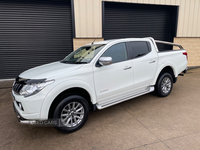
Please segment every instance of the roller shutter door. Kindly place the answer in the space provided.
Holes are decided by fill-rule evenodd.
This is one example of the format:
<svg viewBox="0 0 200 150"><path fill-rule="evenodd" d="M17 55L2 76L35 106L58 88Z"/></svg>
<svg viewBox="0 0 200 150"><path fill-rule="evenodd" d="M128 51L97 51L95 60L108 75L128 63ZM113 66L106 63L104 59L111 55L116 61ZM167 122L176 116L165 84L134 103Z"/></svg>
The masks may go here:
<svg viewBox="0 0 200 150"><path fill-rule="evenodd" d="M158 40L162 40L166 41L173 42L173 39L176 35L177 24L178 8L177 6L155 5L145 4L121 3L117 2L103 2L103 36L105 40L110 39L124 38L128 38L132 37L133 38L152 37Z"/></svg>
<svg viewBox="0 0 200 150"><path fill-rule="evenodd" d="M40 65L60 60L70 53L73 49L72 25L71 4L71 0L44 1L46 0L23 1L10 0L3 2L0 1L0 64L1 68L0 75L0 79L7 79L14 78L20 73L30 68Z"/></svg>

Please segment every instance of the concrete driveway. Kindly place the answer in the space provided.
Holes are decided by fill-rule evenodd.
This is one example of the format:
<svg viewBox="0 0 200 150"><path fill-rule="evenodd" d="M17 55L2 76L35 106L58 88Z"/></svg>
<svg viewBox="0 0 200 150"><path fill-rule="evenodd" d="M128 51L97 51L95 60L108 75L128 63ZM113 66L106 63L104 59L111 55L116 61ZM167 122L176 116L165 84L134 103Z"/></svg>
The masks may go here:
<svg viewBox="0 0 200 150"><path fill-rule="evenodd" d="M0 149L67 149L72 150L86 149L88 150L93 149L128 150L126 149L143 150L165 150L172 149L177 150L181 149L190 150L200 150L200 69L192 69L183 77L179 76L177 82L174 86L171 94L165 98L161 98L157 97L152 94L148 94L125 102L103 110L90 113L89 119L81 130L71 134L63 134L58 132L52 127L33 127L29 125L22 125L18 123L17 119L12 107L12 99L10 94L11 88L0 89L0 117L1 121L0 128Z"/></svg>

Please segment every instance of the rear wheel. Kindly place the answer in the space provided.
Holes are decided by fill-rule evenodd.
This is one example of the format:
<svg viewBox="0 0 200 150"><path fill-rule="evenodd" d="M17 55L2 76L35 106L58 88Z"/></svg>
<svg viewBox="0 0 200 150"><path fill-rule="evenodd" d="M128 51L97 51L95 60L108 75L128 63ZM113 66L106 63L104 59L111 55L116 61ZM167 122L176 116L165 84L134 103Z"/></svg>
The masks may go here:
<svg viewBox="0 0 200 150"><path fill-rule="evenodd" d="M169 95L170 94L173 87L173 80L171 74L167 73L163 73L159 78L156 84L155 89L156 94L161 97L165 97Z"/></svg>
<svg viewBox="0 0 200 150"><path fill-rule="evenodd" d="M73 96L69 96L61 101L56 108L54 112L54 116L53 118L57 120L57 125L56 123L55 128L59 131L63 133L70 133L80 129L85 123L87 121L89 110L88 104L86 100L82 97L77 95L71 95Z"/></svg>

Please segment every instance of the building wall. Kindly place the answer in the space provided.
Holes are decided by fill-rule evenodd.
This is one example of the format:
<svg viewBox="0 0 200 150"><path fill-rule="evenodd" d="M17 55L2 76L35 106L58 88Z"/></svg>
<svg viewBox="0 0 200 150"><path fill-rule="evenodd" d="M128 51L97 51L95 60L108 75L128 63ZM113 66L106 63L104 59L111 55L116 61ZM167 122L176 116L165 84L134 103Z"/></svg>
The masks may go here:
<svg viewBox="0 0 200 150"><path fill-rule="evenodd" d="M91 43L95 40L95 42L99 41L103 41L105 39L100 38L96 39L96 40L93 38L74 38L73 41L74 46L73 44L74 48L74 50L75 50L84 45L87 44Z"/></svg>
<svg viewBox="0 0 200 150"><path fill-rule="evenodd" d="M186 50L188 54L188 66L200 66L200 38L174 38L174 42L182 45L185 50L186 48Z"/></svg>
<svg viewBox="0 0 200 150"><path fill-rule="evenodd" d="M138 3L151 4L170 5L174 5L179 6L179 11L177 37L200 37L200 0L103 0L106 1L124 2L131 3ZM102 0L74 0L75 22L76 38L91 38L98 37L96 36L102 37Z"/></svg>

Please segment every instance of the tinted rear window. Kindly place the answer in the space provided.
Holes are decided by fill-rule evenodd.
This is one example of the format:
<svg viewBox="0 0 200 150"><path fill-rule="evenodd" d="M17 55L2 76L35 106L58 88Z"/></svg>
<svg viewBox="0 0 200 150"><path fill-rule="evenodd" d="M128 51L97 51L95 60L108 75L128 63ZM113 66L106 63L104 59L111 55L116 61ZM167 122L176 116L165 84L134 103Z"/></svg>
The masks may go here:
<svg viewBox="0 0 200 150"><path fill-rule="evenodd" d="M131 42L127 42L127 46L129 57L129 59L131 59L143 56L147 54L151 51L150 43L149 42L141 41L135 41Z"/></svg>

